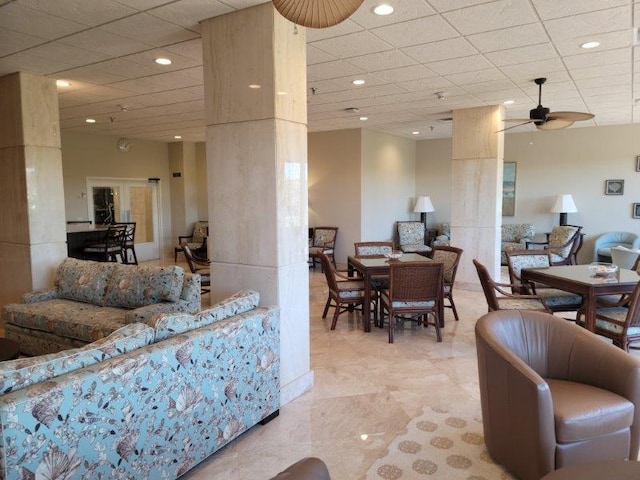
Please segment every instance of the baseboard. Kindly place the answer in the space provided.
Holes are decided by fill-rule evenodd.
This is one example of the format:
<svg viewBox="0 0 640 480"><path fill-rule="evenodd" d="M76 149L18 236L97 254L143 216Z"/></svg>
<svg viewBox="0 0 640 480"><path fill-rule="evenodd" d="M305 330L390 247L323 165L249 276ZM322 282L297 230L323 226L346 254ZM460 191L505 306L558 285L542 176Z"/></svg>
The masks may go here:
<svg viewBox="0 0 640 480"><path fill-rule="evenodd" d="M280 399L280 403L281 407L287 404L311 389L314 384L314 373L311 369L310 371L284 386L281 386Z"/></svg>

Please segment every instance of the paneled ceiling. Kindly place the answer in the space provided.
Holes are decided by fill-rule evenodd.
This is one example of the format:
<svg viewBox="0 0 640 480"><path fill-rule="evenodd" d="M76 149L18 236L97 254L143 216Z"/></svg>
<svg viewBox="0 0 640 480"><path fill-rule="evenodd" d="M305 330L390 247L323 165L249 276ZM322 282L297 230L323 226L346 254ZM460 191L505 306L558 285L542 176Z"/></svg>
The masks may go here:
<svg viewBox="0 0 640 480"><path fill-rule="evenodd" d="M581 111L595 113L595 119L576 123L573 127L640 123L640 0L367 0L349 19L329 29L307 29L308 128L310 132L361 127L419 139L451 136L451 109L515 102L506 108L507 118L528 118L529 110L538 104L538 90L532 79L547 76L542 103L553 111ZM0 0L0 75L21 70L70 81L71 87L58 89L62 131L87 132L169 142L178 134L186 141L204 141L204 94L199 21L265 2L253 0ZM395 12L387 16L373 15L372 8L382 2L394 6ZM174 63L163 68L152 61L158 57L169 57ZM580 45L594 39L601 45L586 51ZM528 131L535 127L527 124L509 131ZM365 85L353 86L353 79L364 79ZM96 118L96 124L84 123L87 117Z"/></svg>

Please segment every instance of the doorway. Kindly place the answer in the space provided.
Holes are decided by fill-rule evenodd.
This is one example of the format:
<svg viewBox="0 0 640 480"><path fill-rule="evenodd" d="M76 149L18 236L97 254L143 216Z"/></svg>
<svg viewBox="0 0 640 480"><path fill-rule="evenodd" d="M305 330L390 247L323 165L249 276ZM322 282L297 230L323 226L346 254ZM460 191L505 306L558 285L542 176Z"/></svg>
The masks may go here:
<svg viewBox="0 0 640 480"><path fill-rule="evenodd" d="M158 216L158 184L144 179L93 178L89 177L87 181L87 188L88 214L96 226L120 222L136 222L135 239L134 243L137 256L139 261L151 260L160 258Z"/></svg>

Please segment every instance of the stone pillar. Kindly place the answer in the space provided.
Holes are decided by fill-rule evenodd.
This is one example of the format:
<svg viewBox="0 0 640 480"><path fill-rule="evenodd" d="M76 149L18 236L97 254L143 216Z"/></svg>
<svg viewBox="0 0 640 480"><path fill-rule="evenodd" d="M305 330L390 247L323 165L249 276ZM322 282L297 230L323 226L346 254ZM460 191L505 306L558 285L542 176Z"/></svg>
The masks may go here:
<svg viewBox="0 0 640 480"><path fill-rule="evenodd" d="M65 214L58 103L55 81L44 77L19 72L0 77L0 116L2 123L0 130L0 164L3 168L0 185L0 305L18 301L23 293L52 286L56 267L67 255Z"/></svg>
<svg viewBox="0 0 640 480"><path fill-rule="evenodd" d="M501 207L503 166L504 132L497 132L502 129L503 107L498 106L453 110L451 244L464 249L463 257L457 275L456 282L468 288L479 288L479 281L472 259L476 259L485 265L495 279L500 279L500 245L502 216Z"/></svg>
<svg viewBox="0 0 640 480"><path fill-rule="evenodd" d="M305 29L294 25L278 14L271 2L206 20L202 24L207 136L207 173L209 180L210 253L212 277L212 302L245 287L260 291L262 305L279 305L281 312L281 401L283 405L313 386L313 374L310 370L308 265L306 82L306 56Z"/></svg>

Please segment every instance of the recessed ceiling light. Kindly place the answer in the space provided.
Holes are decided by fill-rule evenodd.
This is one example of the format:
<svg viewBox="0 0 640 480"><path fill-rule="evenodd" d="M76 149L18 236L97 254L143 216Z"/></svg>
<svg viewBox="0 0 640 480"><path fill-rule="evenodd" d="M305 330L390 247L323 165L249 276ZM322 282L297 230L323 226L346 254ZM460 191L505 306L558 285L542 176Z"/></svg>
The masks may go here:
<svg viewBox="0 0 640 480"><path fill-rule="evenodd" d="M260 89L261 87L261 85L255 84L250 84L248 87L251 89Z"/></svg>
<svg viewBox="0 0 640 480"><path fill-rule="evenodd" d="M88 118L84 120L86 121L84 122L91 124L92 124L96 123L96 120L92 118Z"/></svg>
<svg viewBox="0 0 640 480"><path fill-rule="evenodd" d="M176 135L175 134L174 139L182 139L182 136L180 135Z"/></svg>
<svg viewBox="0 0 640 480"><path fill-rule="evenodd" d="M359 118L361 121L365 121L369 119L367 118L369 117L363 116Z"/></svg>
<svg viewBox="0 0 640 480"><path fill-rule="evenodd" d="M513 100L507 100L502 103L506 106L512 105L516 102Z"/></svg>
<svg viewBox="0 0 640 480"><path fill-rule="evenodd" d="M382 16L391 14L394 10L393 6L386 4L381 4L373 8L373 12L374 14Z"/></svg>
<svg viewBox="0 0 640 480"><path fill-rule="evenodd" d="M285 95L288 93L285 91L278 91L277 90L276 95L281 95L279 96Z"/></svg>
<svg viewBox="0 0 640 480"><path fill-rule="evenodd" d="M166 58L156 58L155 61L157 64L164 65L168 65L172 64L172 61L170 59Z"/></svg>
<svg viewBox="0 0 640 480"><path fill-rule="evenodd" d="M580 47L586 49L590 49L598 47L600 44L600 42L596 41L592 41L581 44Z"/></svg>
<svg viewBox="0 0 640 480"><path fill-rule="evenodd" d="M56 80L56 85L59 87L69 87L70 85L70 83L68 81L59 79L60 80Z"/></svg>
<svg viewBox="0 0 640 480"><path fill-rule="evenodd" d="M418 131L413 131L412 133L413 135L417 135L421 133Z"/></svg>
<svg viewBox="0 0 640 480"><path fill-rule="evenodd" d="M352 81L352 84L357 85L361 85L365 84L365 80L363 79L357 79Z"/></svg>

